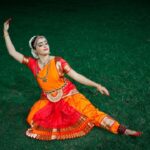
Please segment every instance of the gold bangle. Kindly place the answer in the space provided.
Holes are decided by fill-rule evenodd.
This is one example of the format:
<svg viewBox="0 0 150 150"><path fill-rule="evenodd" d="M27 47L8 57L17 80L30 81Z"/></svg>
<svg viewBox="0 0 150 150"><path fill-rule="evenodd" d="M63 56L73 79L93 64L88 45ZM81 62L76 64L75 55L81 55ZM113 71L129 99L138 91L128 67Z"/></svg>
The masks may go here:
<svg viewBox="0 0 150 150"><path fill-rule="evenodd" d="M29 62L29 57L23 56L22 64L23 64L27 65Z"/></svg>

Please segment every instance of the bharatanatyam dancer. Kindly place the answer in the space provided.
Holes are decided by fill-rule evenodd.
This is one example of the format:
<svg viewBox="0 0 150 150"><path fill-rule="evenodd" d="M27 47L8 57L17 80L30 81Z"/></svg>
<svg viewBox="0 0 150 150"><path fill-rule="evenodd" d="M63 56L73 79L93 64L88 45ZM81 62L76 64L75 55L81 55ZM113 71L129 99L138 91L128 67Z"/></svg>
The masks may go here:
<svg viewBox="0 0 150 150"><path fill-rule="evenodd" d="M80 137L85 135L95 126L104 128L111 132L115 134L120 134L137 137L143 133L128 129L124 126L119 123L107 114L103 112L98 109L83 95L78 91L75 85L64 76L66 74L78 82L87 86L91 86L95 88L102 94L109 96L109 92L105 87L98 83L94 82L90 80L84 76L78 73L70 67L66 60L61 57L55 56L50 56L50 48L47 39L42 35L33 36L29 41L29 46L30 46L33 57L27 57L22 54L15 49L8 32L10 22L9 18L4 24L4 29L3 29L6 46L10 55L16 60L21 63L26 65L32 72L37 81L38 84L42 91L40 99L35 103L31 109L27 118L27 121L30 126L30 128L26 131L26 135L29 137L40 140L51 140L58 139L56 140L70 139Z"/></svg>

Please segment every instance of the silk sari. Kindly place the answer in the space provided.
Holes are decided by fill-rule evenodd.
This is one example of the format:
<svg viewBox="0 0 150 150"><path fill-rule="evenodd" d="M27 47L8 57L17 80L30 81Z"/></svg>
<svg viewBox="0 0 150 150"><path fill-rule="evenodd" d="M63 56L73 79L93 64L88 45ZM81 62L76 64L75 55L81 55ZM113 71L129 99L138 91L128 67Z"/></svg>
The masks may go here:
<svg viewBox="0 0 150 150"><path fill-rule="evenodd" d="M85 135L95 126L102 127L107 129L112 132L117 134L118 126L119 128L119 123L105 113L96 108L87 98L76 89L75 85L66 78L65 78L64 74L69 72L71 69L70 65L61 57L55 57L49 61L50 62L41 69L38 65L37 60L30 57L28 58L25 57L23 63L27 65L31 70L35 77L42 91L40 99L35 103L31 109L27 118L27 121L31 127L26 131L26 135L32 138L43 140L63 139L67 139L79 137Z"/></svg>

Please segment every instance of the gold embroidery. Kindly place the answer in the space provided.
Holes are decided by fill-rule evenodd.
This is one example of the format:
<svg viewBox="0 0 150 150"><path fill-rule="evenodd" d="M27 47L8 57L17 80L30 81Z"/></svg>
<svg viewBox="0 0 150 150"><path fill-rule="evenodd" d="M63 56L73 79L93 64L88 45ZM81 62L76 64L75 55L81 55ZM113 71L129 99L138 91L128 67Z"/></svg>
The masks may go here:
<svg viewBox="0 0 150 150"><path fill-rule="evenodd" d="M56 59L56 66L58 73L60 77L64 76L64 73L68 73L71 69L70 65L66 62L65 61L65 65L63 68L62 65L61 60L59 60L63 58L60 57L56 57L55 61Z"/></svg>
<svg viewBox="0 0 150 150"><path fill-rule="evenodd" d="M55 128L45 128L40 126L35 123L32 124L34 124L33 127L27 130L26 133L27 136L35 139L44 140L55 140L53 139L61 140L74 138L86 135L94 126L94 125L90 120L90 119L85 116L81 116L80 118L74 125L67 127L59 129Z"/></svg>
<svg viewBox="0 0 150 150"><path fill-rule="evenodd" d="M73 95L78 93L80 92L76 89L71 89L73 90L69 90L71 91L65 95L64 94L62 98L66 98L65 97Z"/></svg>
<svg viewBox="0 0 150 150"><path fill-rule="evenodd" d="M57 102L62 98L63 94L63 93L62 89L59 89L59 90L49 93L47 93L47 98L52 102Z"/></svg>
<svg viewBox="0 0 150 150"><path fill-rule="evenodd" d="M67 63L64 68L65 72L68 73L71 69L71 68Z"/></svg>
<svg viewBox="0 0 150 150"><path fill-rule="evenodd" d="M48 91L44 91L44 92L49 100L52 102L57 102L62 98L63 94L63 89L67 84L66 78L64 78L64 83L60 88Z"/></svg>
<svg viewBox="0 0 150 150"><path fill-rule="evenodd" d="M60 77L64 76L63 70L61 64L61 62L59 61L56 62L56 67L58 71L58 73Z"/></svg>
<svg viewBox="0 0 150 150"><path fill-rule="evenodd" d="M114 123L115 122L111 117L108 116L104 117L104 119L100 122L102 123L100 123L103 128L110 129Z"/></svg>

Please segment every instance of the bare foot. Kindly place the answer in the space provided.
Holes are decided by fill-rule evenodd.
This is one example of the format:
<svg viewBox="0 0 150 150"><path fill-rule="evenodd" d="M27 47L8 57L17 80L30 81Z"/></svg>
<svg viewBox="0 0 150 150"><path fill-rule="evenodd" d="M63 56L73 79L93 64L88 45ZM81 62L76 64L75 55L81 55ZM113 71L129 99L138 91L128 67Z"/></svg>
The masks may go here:
<svg viewBox="0 0 150 150"><path fill-rule="evenodd" d="M126 129L124 134L129 136L133 136L136 137L141 136L142 132L132 130L128 129Z"/></svg>

